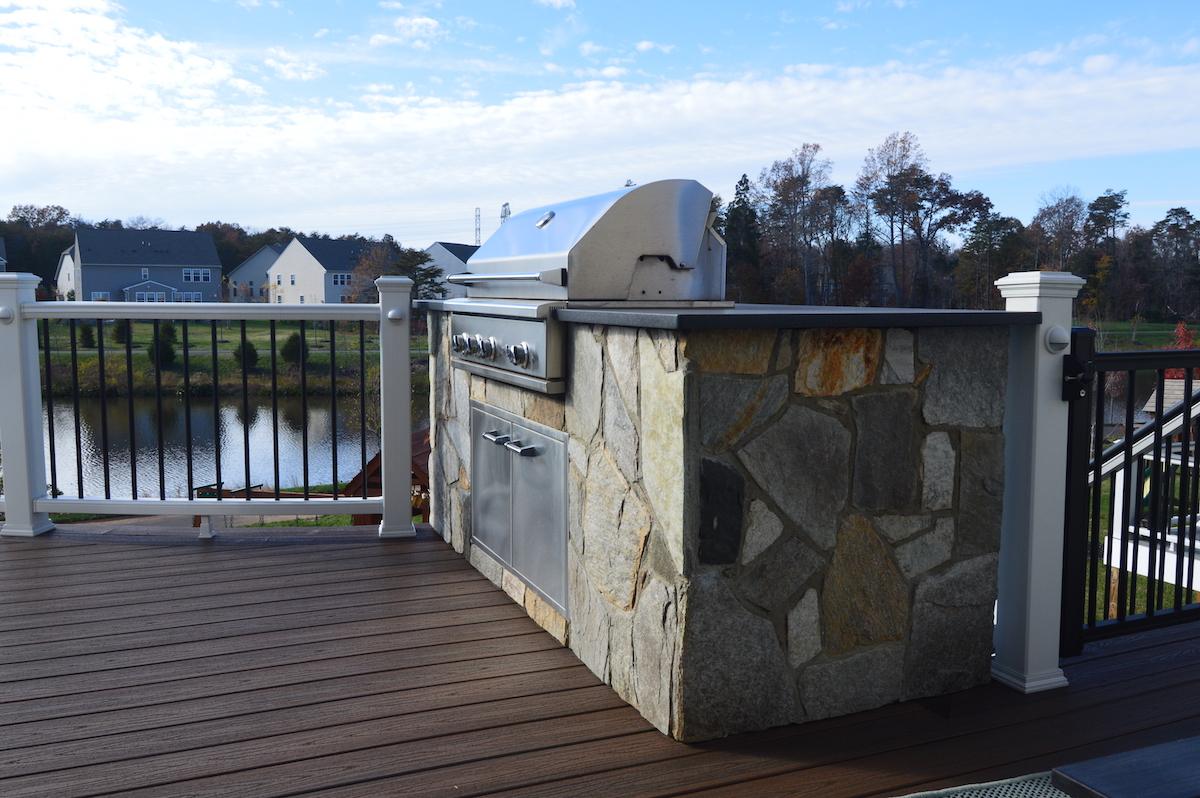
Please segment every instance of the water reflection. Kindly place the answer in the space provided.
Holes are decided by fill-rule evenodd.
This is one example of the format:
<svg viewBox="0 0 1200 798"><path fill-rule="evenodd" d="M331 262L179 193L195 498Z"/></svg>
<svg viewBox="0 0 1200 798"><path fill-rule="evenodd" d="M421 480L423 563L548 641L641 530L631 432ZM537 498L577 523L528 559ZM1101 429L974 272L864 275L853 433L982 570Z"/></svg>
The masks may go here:
<svg viewBox="0 0 1200 798"><path fill-rule="evenodd" d="M275 466L271 400L251 398L247 414L239 397L221 398L218 423L214 423L212 399L194 399L191 407L192 477L195 486L216 482L215 452L218 429L222 478L226 487L236 489L245 485L244 430L249 430L250 484L273 487ZM80 399L80 460L76 458L74 411L68 399L54 402L54 439L58 489L67 497L77 496L81 470L84 496L104 497L105 486L100 400ZM167 498L188 496L187 415L182 397L170 396L162 399L163 482ZM139 498L159 496L158 415L154 398L138 398L133 403L132 447L136 470L136 494ZM109 484L113 498L130 498L132 485L130 415L127 401L109 399L106 410ZM278 405L278 441L279 481L281 488L303 484L302 403L298 398L280 398ZM309 484L331 483L333 472L333 433L328 399L309 402L307 441ZM337 469L339 481L348 481L360 470L362 457L362 425L357 398L342 398L337 405ZM369 401L366 425L366 458L372 458L379 450L378 412ZM51 445L46 410L43 406L43 425L48 465Z"/></svg>

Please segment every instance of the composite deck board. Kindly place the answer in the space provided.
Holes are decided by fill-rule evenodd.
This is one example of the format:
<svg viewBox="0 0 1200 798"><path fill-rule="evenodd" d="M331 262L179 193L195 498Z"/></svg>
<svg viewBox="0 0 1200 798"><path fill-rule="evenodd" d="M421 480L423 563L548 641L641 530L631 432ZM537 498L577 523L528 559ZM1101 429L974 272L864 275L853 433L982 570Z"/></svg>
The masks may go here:
<svg viewBox="0 0 1200 798"><path fill-rule="evenodd" d="M579 796L593 794L882 796L1018 775L1200 732L1200 623L1095 643L1066 665L1071 688L1026 697L994 685L948 696L698 745L680 744L656 732L503 595L438 540L305 539L294 544L110 539L54 534L41 540L0 542L0 788L0 795L290 795L369 796L399 794Z"/></svg>

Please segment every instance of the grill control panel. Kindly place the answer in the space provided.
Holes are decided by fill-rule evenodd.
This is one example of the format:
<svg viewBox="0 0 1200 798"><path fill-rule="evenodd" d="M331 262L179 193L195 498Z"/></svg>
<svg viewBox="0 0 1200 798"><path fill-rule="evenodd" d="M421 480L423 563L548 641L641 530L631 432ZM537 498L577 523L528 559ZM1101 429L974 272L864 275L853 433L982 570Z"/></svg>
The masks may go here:
<svg viewBox="0 0 1200 798"><path fill-rule="evenodd" d="M478 374L547 393L561 393L563 389L564 356L561 324L553 319L525 319L478 315L450 314L450 346L453 364Z"/></svg>

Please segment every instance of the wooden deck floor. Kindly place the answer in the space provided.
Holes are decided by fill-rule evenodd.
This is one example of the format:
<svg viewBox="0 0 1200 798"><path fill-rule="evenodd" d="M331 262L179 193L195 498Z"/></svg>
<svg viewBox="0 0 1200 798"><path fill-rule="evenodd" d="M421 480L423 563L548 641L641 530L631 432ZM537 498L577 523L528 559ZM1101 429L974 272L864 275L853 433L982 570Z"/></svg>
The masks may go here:
<svg viewBox="0 0 1200 798"><path fill-rule="evenodd" d="M0 542L0 796L171 795L270 796L312 794L345 796L518 794L567 796L684 794L823 796L886 795L1034 772L1068 761L1200 733L1200 632L1184 626L1106 644L1070 666L1071 689L1027 698L997 687L698 746L684 746L661 736L440 541L308 540L267 545L251 540L166 545L81 538L57 533L40 540Z"/></svg>

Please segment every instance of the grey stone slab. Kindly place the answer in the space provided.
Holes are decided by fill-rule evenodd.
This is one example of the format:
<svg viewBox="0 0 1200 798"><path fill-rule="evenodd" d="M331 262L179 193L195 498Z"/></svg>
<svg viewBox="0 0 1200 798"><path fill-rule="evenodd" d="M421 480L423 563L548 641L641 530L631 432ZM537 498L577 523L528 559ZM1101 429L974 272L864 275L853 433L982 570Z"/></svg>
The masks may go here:
<svg viewBox="0 0 1200 798"><path fill-rule="evenodd" d="M881 384L908 384L913 382L915 378L915 360L914 337L911 331L904 329L892 329L887 331L884 349L884 362L880 377Z"/></svg>
<svg viewBox="0 0 1200 798"><path fill-rule="evenodd" d="M647 335L652 344L664 371L669 373L675 371L678 367L677 334L668 330L649 329L639 331L639 337Z"/></svg>
<svg viewBox="0 0 1200 798"><path fill-rule="evenodd" d="M640 561L651 526L651 514L622 476L615 462L607 451L601 449L592 455L586 482L582 520L584 543L582 555L590 580L597 591L616 607L626 609L632 606Z"/></svg>
<svg viewBox="0 0 1200 798"><path fill-rule="evenodd" d="M794 405L739 452L738 457L756 482L772 499L818 546L828 549L834 545L838 517L846 503L849 479L850 433L837 418L804 406Z"/></svg>
<svg viewBox="0 0 1200 798"><path fill-rule="evenodd" d="M613 328L606 331L605 340L609 362L609 372L612 376L627 407L636 415L638 404L638 386L640 373L638 355L637 331L626 328Z"/></svg>
<svg viewBox="0 0 1200 798"><path fill-rule="evenodd" d="M787 661L772 624L742 607L722 576L713 570L696 575L689 581L686 595L685 628L681 651L681 682L677 736L686 741L710 739L736 733L786 724L795 719L798 710L796 690Z"/></svg>
<svg viewBox="0 0 1200 798"><path fill-rule="evenodd" d="M676 573L685 573L684 544L684 468L687 463L685 448L684 369L666 372L654 350L654 343L647 337L639 337L641 449L641 472L643 484L667 549L674 563Z"/></svg>
<svg viewBox="0 0 1200 798"><path fill-rule="evenodd" d="M904 667L904 645L897 643L879 646L827 661L809 664L803 671L801 679L803 705L810 719L833 717L876 708L899 700L902 694Z"/></svg>
<svg viewBox="0 0 1200 798"><path fill-rule="evenodd" d="M716 451L727 449L754 431L779 411L789 395L788 377L782 374L771 377L740 377L724 375L703 374L698 377L701 443L704 447Z"/></svg>
<svg viewBox="0 0 1200 798"><path fill-rule="evenodd" d="M675 588L651 576L641 589L633 617L632 632L633 661L636 665L632 675L633 691L636 697L635 705L641 714L663 733L669 733L674 694L678 672L676 657L680 647L678 617L679 607Z"/></svg>
<svg viewBox="0 0 1200 798"><path fill-rule="evenodd" d="M920 515L881 515L873 517L873 524L876 530L893 543L897 543L912 537L920 532L926 531L932 528L933 523L933 516L926 514Z"/></svg>
<svg viewBox="0 0 1200 798"><path fill-rule="evenodd" d="M956 465L956 455L949 434L943 431L935 431L927 435L922 446L922 503L925 509L934 510L945 510L952 507L954 492Z"/></svg>
<svg viewBox="0 0 1200 798"><path fill-rule="evenodd" d="M589 328L579 327L570 331L569 381L570 389L567 393L566 408L566 424L569 432L585 441L589 441L598 428L601 410L603 382L603 362L601 346Z"/></svg>
<svg viewBox="0 0 1200 798"><path fill-rule="evenodd" d="M745 490L744 479L737 469L717 460L703 458L700 464L700 527L698 531L700 563L705 564L727 564L736 562L741 544L742 522Z"/></svg>
<svg viewBox="0 0 1200 798"><path fill-rule="evenodd" d="M917 340L920 359L933 367L926 382L923 411L925 420L932 425L952 425L975 428L1000 428L1003 422L1007 369L1008 328L986 327L969 329L938 329L922 330Z"/></svg>
<svg viewBox="0 0 1200 798"><path fill-rule="evenodd" d="M994 552L999 550L1004 483L1004 443L1003 434L963 431L960 440L960 475L957 541L957 556L963 556Z"/></svg>
<svg viewBox="0 0 1200 798"><path fill-rule="evenodd" d="M756 557L772 545L779 537L783 530L783 523L769 508L765 503L759 500L753 500L750 506L742 548L741 561L744 564L752 562Z"/></svg>
<svg viewBox="0 0 1200 798"><path fill-rule="evenodd" d="M888 546L873 529L869 521L861 516L851 516L839 531L832 561L825 576L822 595L822 624L826 653L837 654L882 642L903 639L908 629L909 607L909 588L893 559Z"/></svg>
<svg viewBox="0 0 1200 798"><path fill-rule="evenodd" d="M825 565L824 559L812 548L793 537L774 547L768 555L759 558L753 566L742 574L738 581L738 589L746 599L755 605L770 612L781 611L787 607L792 597L806 585Z"/></svg>
<svg viewBox="0 0 1200 798"><path fill-rule="evenodd" d="M912 579L950 560L954 543L954 523L952 519L944 518L937 521L934 530L897 547L895 551L898 564L905 576Z"/></svg>
<svg viewBox="0 0 1200 798"><path fill-rule="evenodd" d="M604 444L612 454L626 479L630 482L637 481L639 474L639 435L627 407L618 390L616 380L606 378L604 386L604 402L602 411Z"/></svg>
<svg viewBox="0 0 1200 798"><path fill-rule="evenodd" d="M993 608L996 595L997 555L992 554L957 563L943 573L925 578L917 588L914 604L912 629L905 664L904 696L908 698L938 695L989 682L992 650Z"/></svg>
<svg viewBox="0 0 1200 798"><path fill-rule="evenodd" d="M792 667L799 667L820 653L821 641L819 599L816 590L810 588L787 616L788 658Z"/></svg>
<svg viewBox="0 0 1200 798"><path fill-rule="evenodd" d="M918 495L918 468L916 421L916 393L907 389L855 396L852 401L853 414L857 432L853 478L853 503L861 509L900 511L916 507Z"/></svg>

